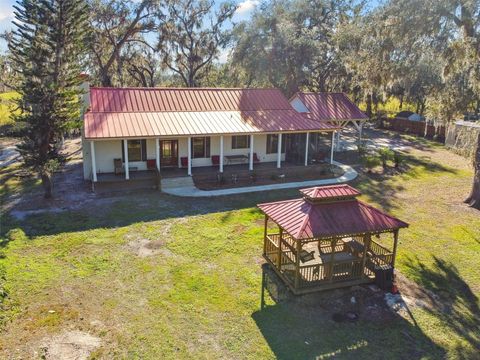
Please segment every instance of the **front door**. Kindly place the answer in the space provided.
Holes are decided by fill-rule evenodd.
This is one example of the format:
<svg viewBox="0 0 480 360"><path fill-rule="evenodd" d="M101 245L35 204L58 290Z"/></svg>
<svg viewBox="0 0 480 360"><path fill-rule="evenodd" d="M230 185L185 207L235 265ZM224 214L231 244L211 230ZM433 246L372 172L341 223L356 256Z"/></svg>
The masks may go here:
<svg viewBox="0 0 480 360"><path fill-rule="evenodd" d="M178 167L178 140L160 140L160 161L161 167Z"/></svg>

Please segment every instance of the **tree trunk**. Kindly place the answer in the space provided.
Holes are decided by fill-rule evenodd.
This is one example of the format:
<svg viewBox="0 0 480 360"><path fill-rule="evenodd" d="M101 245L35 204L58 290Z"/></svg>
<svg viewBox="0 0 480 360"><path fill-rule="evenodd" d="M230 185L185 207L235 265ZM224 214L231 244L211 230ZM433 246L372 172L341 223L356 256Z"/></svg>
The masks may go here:
<svg viewBox="0 0 480 360"><path fill-rule="evenodd" d="M480 132L477 139L477 144L475 154L474 152L474 157L473 161L474 165L474 177L473 181L472 190L469 196L465 201L468 205L476 209L480 210Z"/></svg>
<svg viewBox="0 0 480 360"><path fill-rule="evenodd" d="M370 119L372 116L372 98L371 94L369 94L367 95L366 104L366 114Z"/></svg>
<svg viewBox="0 0 480 360"><path fill-rule="evenodd" d="M43 172L41 175L42 185L44 189L44 197L47 199L51 199L53 195L53 183L51 174L47 172Z"/></svg>

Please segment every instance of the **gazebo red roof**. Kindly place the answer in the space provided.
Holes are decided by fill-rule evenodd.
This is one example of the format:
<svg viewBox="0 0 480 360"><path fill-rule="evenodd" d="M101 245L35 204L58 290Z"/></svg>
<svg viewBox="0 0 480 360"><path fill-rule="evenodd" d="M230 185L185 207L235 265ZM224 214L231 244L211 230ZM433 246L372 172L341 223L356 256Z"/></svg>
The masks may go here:
<svg viewBox="0 0 480 360"><path fill-rule="evenodd" d="M329 238L337 236L346 236L369 233L379 233L407 227L408 224L356 199L360 192L349 185L332 185L334 186L318 187L301 190L305 198L261 204L257 205L265 214L295 239L324 238Z"/></svg>

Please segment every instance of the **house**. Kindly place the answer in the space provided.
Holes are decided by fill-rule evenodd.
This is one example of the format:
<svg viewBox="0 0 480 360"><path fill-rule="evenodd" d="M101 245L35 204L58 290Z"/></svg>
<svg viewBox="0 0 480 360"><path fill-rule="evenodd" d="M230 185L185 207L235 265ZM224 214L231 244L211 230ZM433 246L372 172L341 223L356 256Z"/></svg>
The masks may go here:
<svg viewBox="0 0 480 360"><path fill-rule="evenodd" d="M300 190L302 198L261 204L257 205L265 215L263 256L288 287L296 294L368 283L375 280L382 287L390 291L397 249L399 230L409 225L357 199L361 192L346 184L335 185L309 188ZM275 226L268 225L272 222Z"/></svg>
<svg viewBox="0 0 480 360"><path fill-rule="evenodd" d="M368 120L368 116L359 109L348 97L345 93L329 93L321 92L317 93L309 92L298 92L290 98L290 103L294 109L308 118L315 119L319 121L327 121L342 129L349 124L353 124L357 130L359 135L359 142L361 139L363 124ZM338 130L336 143L339 143L340 132Z"/></svg>
<svg viewBox="0 0 480 360"><path fill-rule="evenodd" d="M182 88L113 88L93 87L89 89L88 108L84 116L83 152L84 164L84 178L97 183L109 178L129 180L148 170L157 170L162 174L175 174L179 176L194 176L196 169L204 168L214 173L223 173L227 167L241 164L245 170L252 171L263 164L271 164L277 169L289 164L308 166L315 160L333 161L332 139L339 126L315 117L312 112L308 117L295 110L279 89Z"/></svg>

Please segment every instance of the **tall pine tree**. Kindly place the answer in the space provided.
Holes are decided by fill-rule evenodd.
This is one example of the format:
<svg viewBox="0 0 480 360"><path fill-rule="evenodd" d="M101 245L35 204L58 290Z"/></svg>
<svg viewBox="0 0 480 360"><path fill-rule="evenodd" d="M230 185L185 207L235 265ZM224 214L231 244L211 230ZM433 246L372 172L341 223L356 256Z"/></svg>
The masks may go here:
<svg viewBox="0 0 480 360"><path fill-rule="evenodd" d="M87 25L87 8L84 0L19 0L15 6L15 16L13 38L9 45L15 70L19 74L20 82L16 89L20 96L18 103L20 112L15 118L28 124L26 134L21 145L18 146L26 166L32 166L41 177L46 199L52 197L53 182L52 177L61 160L59 152L60 143L65 131L79 120L82 104L80 100L80 81L81 64L84 54Z"/></svg>

